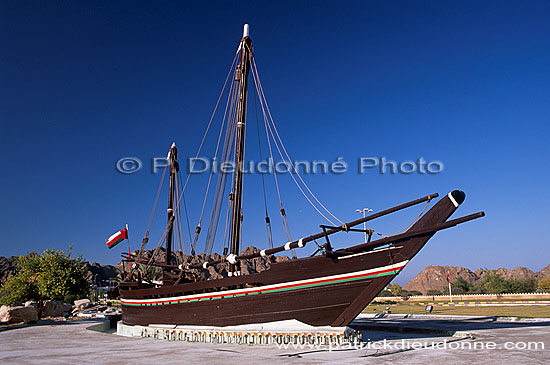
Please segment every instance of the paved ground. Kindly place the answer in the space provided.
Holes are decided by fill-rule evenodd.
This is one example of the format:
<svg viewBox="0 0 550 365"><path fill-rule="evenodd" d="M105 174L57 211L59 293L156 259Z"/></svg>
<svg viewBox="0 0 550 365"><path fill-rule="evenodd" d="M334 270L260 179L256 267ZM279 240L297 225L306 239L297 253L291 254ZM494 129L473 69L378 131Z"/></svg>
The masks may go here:
<svg viewBox="0 0 550 365"><path fill-rule="evenodd" d="M491 317L473 318L437 318L392 316L384 319L362 318L356 321L356 325L362 330L364 338L372 340L360 349L347 348L333 349L324 348L280 349L275 346L220 345L189 343L137 338L128 338L85 329L99 322L92 320L54 323L50 322L0 332L0 362L21 364L30 363L100 363L115 362L120 364L151 363L168 363L199 362L203 364L222 364L294 363L307 364L331 362L341 364L364 363L375 364L392 362L412 364L441 363L470 363L499 364L505 363L516 364L550 364L550 321L527 322L496 321ZM449 336L454 331L473 334L475 338L459 338ZM522 349L505 349L504 346L520 347ZM529 346L539 349L523 349ZM403 350L403 346L410 348Z"/></svg>

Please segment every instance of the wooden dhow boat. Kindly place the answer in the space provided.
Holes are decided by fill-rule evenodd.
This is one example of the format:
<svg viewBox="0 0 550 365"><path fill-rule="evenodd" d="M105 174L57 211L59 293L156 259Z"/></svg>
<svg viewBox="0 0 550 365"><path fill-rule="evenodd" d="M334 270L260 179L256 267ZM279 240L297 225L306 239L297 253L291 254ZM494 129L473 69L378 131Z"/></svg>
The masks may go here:
<svg viewBox="0 0 550 365"><path fill-rule="evenodd" d="M284 147L269 112L255 65L251 39L246 26L230 73L232 80L216 153L218 153L224 124L226 124L224 146L221 152L221 162L234 161L236 168L233 174L231 192L227 195L228 210L223 254L217 256L195 255L195 249L201 230L201 220L191 240L190 255L182 255L183 250L174 251L175 236L183 240L175 227L181 227L180 207L187 182L182 186L179 177L178 152L174 143L168 153L169 172L168 222L158 246L151 257L144 254L144 248L149 238L150 222L139 253L123 255L131 265L125 280L119 284L123 323L127 325L148 325L152 324L226 326L270 322L293 319L315 326L346 326L371 302L373 298L395 278L436 232L484 216L481 212L450 220L449 219L466 198L461 190L455 190L440 198L431 209L418 217L405 232L372 240L374 230L359 228L361 224L422 203L428 204L440 197L435 193L364 217L351 222L321 226L321 232L294 240L289 239L284 245L273 247L270 222L266 206L266 227L268 248L240 253L241 239L244 151L249 72L252 71L255 93L259 98L267 136L280 152L278 140L285 154L280 153L282 159L287 160L295 181L305 183L293 165ZM242 260L267 259L278 253L303 248L314 243L318 248L313 256L274 262L266 269L257 273L242 275L240 268ZM207 255L212 249L228 174L219 174L205 249ZM362 231L366 237L360 243L336 250L330 242L331 235ZM152 267L162 268L162 281L154 281L146 277L146 270ZM213 278L204 276L200 272L210 272L212 267L222 273ZM284 227L288 228L285 212L281 203L281 216ZM163 252L164 261L160 262L155 253ZM316 198L312 197L321 207L327 210Z"/></svg>

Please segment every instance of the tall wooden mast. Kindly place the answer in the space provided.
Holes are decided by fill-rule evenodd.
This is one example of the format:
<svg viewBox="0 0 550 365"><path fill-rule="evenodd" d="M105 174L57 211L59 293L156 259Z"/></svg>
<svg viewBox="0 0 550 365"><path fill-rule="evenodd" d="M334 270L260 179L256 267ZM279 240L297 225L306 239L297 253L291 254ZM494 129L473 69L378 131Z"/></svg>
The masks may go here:
<svg viewBox="0 0 550 365"><path fill-rule="evenodd" d="M234 255L238 255L239 251L242 215L242 194L243 178L244 156L245 133L247 102L248 76L250 68L252 41L249 36L249 27L246 23L244 26L243 35L240 46L240 61L236 71L235 77L238 84L239 84L237 118L237 127L235 158L234 191L232 194L233 202L232 209L231 240L230 253ZM230 272L235 272L235 265L231 264L230 268Z"/></svg>
<svg viewBox="0 0 550 365"><path fill-rule="evenodd" d="M176 179L179 168L177 160L177 148L174 142L171 147L168 155L168 159L170 164L169 187L169 193L167 214L168 218L168 229L166 235L166 257L165 261L166 265L171 265L172 247L173 228L174 214L174 202Z"/></svg>

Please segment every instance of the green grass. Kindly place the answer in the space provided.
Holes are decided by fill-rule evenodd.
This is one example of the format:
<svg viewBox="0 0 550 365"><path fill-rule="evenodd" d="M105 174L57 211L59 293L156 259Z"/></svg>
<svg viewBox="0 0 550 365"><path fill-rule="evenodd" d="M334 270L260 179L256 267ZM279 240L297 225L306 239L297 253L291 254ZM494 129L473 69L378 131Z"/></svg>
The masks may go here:
<svg viewBox="0 0 550 365"><path fill-rule="evenodd" d="M507 306L453 307L446 307L434 306L431 314L438 315L455 315L478 316L520 317L527 318L550 318L550 306L527 306ZM425 310L425 305L422 305L417 302L400 302L392 305L372 303L363 310L363 313L384 313L386 307L390 307L391 314L428 314Z"/></svg>

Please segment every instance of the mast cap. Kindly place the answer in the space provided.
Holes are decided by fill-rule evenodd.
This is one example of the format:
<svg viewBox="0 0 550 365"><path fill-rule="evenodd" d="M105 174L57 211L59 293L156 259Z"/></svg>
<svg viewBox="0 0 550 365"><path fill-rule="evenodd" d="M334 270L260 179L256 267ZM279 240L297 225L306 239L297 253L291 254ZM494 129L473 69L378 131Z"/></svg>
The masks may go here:
<svg viewBox="0 0 550 365"><path fill-rule="evenodd" d="M243 38L248 37L249 37L249 24L244 24L243 31Z"/></svg>

